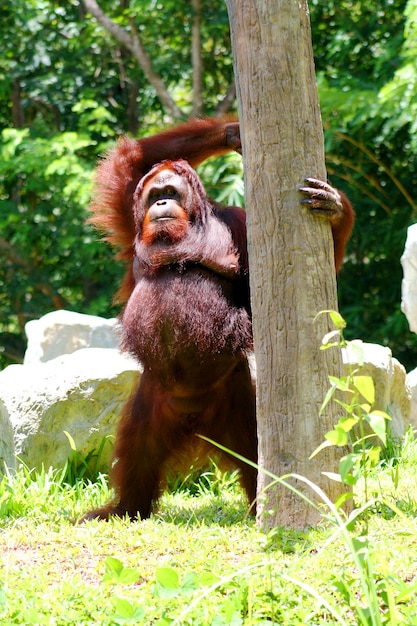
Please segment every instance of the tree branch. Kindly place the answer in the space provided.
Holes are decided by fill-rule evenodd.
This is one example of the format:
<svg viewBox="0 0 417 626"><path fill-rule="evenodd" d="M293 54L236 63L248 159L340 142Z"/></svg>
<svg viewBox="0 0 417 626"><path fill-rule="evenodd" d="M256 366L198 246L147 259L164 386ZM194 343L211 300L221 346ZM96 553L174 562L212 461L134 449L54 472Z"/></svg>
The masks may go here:
<svg viewBox="0 0 417 626"><path fill-rule="evenodd" d="M165 108L171 115L175 119L179 119L185 116L184 115L180 108L176 105L165 86L165 85L160 76L153 70L151 60L145 48L133 23L131 21L132 35L132 47L130 48L134 56L146 77L154 88L161 102ZM90 2L95 0L86 0Z"/></svg>
<svg viewBox="0 0 417 626"><path fill-rule="evenodd" d="M128 49L132 54L148 80L155 90L157 95L167 112L175 119L179 119L183 117L183 113L179 107L174 102L161 78L152 68L152 61L145 48L135 27L131 21L132 34L131 35L105 15L96 0L82 0L86 9L101 25L106 30L120 43Z"/></svg>
<svg viewBox="0 0 417 626"><path fill-rule="evenodd" d="M223 99L221 100L216 108L215 116L220 117L225 114L229 111L236 97L236 84L234 80L229 86L227 91Z"/></svg>
<svg viewBox="0 0 417 626"><path fill-rule="evenodd" d="M13 246L5 239L0 237L0 251L15 265L22 267L26 267L29 265L27 260L23 257L18 254Z"/></svg>

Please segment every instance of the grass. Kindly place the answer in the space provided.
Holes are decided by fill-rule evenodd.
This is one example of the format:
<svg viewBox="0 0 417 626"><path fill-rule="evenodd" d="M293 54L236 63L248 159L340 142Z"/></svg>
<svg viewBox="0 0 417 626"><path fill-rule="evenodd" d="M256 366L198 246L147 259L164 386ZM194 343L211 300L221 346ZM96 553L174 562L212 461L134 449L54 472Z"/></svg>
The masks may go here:
<svg viewBox="0 0 417 626"><path fill-rule="evenodd" d="M417 624L417 443L409 436L395 459L381 461L369 481L366 524L359 518L349 530L347 540L333 519L325 520L316 528L304 532L279 528L265 536L257 530L253 519L246 516L246 502L234 474L222 474L216 470L199 481L174 484L174 492L164 495L152 519L132 524L123 519L107 523L94 521L80 526L72 524L84 511L107 500L110 494L104 476L94 483L80 481L71 486L66 483L68 472L50 470L35 474L22 469L14 476L5 477L0 484L0 623L34 625L114 625L119 624L219 626L278 625L282 626L382 624L412 626ZM367 593L373 597L374 604L366 600Z"/></svg>

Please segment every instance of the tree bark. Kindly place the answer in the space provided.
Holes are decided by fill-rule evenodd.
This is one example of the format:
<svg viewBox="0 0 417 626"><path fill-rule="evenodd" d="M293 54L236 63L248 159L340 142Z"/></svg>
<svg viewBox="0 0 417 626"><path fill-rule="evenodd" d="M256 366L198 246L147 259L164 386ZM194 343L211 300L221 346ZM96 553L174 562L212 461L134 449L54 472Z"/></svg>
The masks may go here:
<svg viewBox="0 0 417 626"><path fill-rule="evenodd" d="M203 63L202 54L201 31L201 18L202 4L201 0L191 0L192 10L193 10L192 23L192 40L191 44L192 48L193 90L193 102L192 117L198 117L202 115L204 110L203 81Z"/></svg>
<svg viewBox="0 0 417 626"><path fill-rule="evenodd" d="M301 206L298 190L307 175L326 180L322 127L315 78L307 0L226 0L230 20L243 148L246 203L248 214L248 238L255 349L257 365L257 408L259 443L258 524L265 529L280 525L302 527L316 523L321 518L317 510L287 488L278 485L265 490L271 480L261 468L280 476L291 473L302 475L324 489L333 501L342 491L341 485L323 476L322 471L337 472L340 450L329 448L310 461L310 455L337 421L330 404L325 416L319 417L319 410L329 385L328 374L340 376L341 360L337 350L319 351L321 339L329 329L326 315L314 322L315 315L323 309L337 309L336 284L330 226ZM302 482L290 479L302 491L307 491ZM314 493L309 490L307 495L314 499Z"/></svg>
<svg viewBox="0 0 417 626"><path fill-rule="evenodd" d="M13 80L12 87L11 101L12 107L12 115L13 123L14 127L19 128L23 128L25 123L25 119L24 110L22 105L21 94L21 89L19 79Z"/></svg>

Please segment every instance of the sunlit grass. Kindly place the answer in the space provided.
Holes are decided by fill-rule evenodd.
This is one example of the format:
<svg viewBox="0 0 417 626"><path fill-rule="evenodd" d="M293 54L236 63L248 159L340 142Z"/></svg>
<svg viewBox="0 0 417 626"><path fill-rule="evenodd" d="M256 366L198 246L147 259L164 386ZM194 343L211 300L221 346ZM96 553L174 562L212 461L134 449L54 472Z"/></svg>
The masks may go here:
<svg viewBox="0 0 417 626"><path fill-rule="evenodd" d="M377 613L362 612L364 621L358 620L358 610L365 606L360 573L349 546L335 523L324 520L317 528L304 531L279 528L266 535L258 531L253 518L247 515L247 503L234 474L223 474L215 468L199 477L173 484L174 491L164 494L152 518L138 523L115 519L108 523L95 521L82 525L73 525L83 512L107 501L112 496L105 477L99 474L97 482L79 481L71 485L65 479L68 473L52 469L37 473L22 468L16 474L4 477L0 484L0 623L11 624L191 624L197 626L245 625L258 624L300 625L417 624L416 578L417 444L410 435L396 455L381 463L369 480L372 503L367 521L366 543L353 545L359 554L359 565L371 579L376 591ZM363 536L364 526L359 518L348 536L356 542Z"/></svg>

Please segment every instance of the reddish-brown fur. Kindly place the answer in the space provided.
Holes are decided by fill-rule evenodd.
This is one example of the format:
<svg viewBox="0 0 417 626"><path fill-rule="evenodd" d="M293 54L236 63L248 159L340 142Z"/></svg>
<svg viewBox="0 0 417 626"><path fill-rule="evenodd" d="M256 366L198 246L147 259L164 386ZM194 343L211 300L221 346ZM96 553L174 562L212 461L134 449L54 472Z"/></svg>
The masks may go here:
<svg viewBox="0 0 417 626"><path fill-rule="evenodd" d="M107 233L107 239L120 249L120 257L129 262L129 271L118 298L127 302L121 318L123 329L123 347L140 361L144 369L138 389L126 405L118 428L114 454L115 462L111 475L116 497L113 503L87 514L84 519L128 514L132 519L149 517L166 472L185 460L192 462L198 456L204 461L212 448L195 435L201 434L255 462L257 458L257 439L255 409L255 392L248 364L248 353L252 350L245 212L237 207L221 208L209 200L193 167L211 155L241 149L238 123L215 120L194 120L152 137L136 141L123 138L98 169L92 221ZM311 210L329 219L334 236L336 268L340 266L353 221L353 211L347 199L327 184L308 178L302 192ZM233 460L240 470L242 483L251 503L256 495L256 471L244 462Z"/></svg>
<svg viewBox="0 0 417 626"><path fill-rule="evenodd" d="M237 122L227 122L210 118L183 123L158 135L138 140L133 140L126 137L121 138L116 146L101 163L97 170L95 191L91 207L93 215L90 221L106 234L105 239L120 250L117 257L128 262L129 268L125 279L116 296L117 301L126 302L135 284L130 263L133 256L132 248L135 229L132 210L133 195L140 179L157 163L167 159L186 159L194 168L211 156L223 154L240 148L239 126Z"/></svg>

